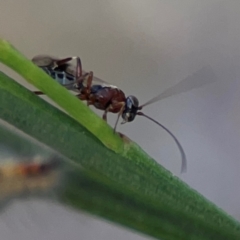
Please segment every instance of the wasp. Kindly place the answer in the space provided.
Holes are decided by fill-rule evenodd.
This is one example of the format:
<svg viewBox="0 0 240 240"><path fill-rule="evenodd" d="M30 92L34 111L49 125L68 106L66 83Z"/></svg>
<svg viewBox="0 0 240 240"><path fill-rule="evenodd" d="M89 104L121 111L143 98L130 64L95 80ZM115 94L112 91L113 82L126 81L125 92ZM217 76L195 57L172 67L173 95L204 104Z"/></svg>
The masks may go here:
<svg viewBox="0 0 240 240"><path fill-rule="evenodd" d="M80 57L69 57L61 59L56 58L45 55L38 55L33 58L32 61L56 81L68 89L77 92L77 97L81 100L87 101L87 106L92 105L96 108L104 111L102 118L107 121L107 112L118 113L117 120L114 127L115 132L120 116L123 118L122 124L133 121L137 115L145 117L152 121L165 130L174 140L178 147L181 154L182 162L181 172L186 171L186 156L182 146L178 140L172 132L160 123L142 112L143 107L173 95L181 93L206 84L206 81L200 81L197 77L195 82L193 77L189 78L189 77L183 80L147 102L139 106L138 98L132 95L128 96L119 88L104 81L94 76L92 71L88 72L83 71ZM73 60L76 60L76 67L69 62ZM33 92L38 95L45 94L39 91ZM198 71L195 75L199 75Z"/></svg>

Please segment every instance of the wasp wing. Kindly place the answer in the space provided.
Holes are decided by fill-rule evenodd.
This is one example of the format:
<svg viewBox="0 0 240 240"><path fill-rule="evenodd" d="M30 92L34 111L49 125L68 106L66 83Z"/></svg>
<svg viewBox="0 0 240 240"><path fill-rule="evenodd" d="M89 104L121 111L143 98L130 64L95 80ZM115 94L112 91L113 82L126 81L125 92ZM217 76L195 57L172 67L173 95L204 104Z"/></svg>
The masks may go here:
<svg viewBox="0 0 240 240"><path fill-rule="evenodd" d="M77 92L79 92L78 88L77 90L75 84L77 83L76 76L76 67L73 65L68 65L67 69L66 67L66 72L71 75L75 77L74 81L72 83L63 85L65 87L70 90ZM97 77L93 76L92 82L91 86L98 85L104 86L108 86L113 88L117 88L116 86L112 85L105 81ZM85 86L86 88L87 85L89 74L90 73L83 70L82 73L83 78L82 81L83 86Z"/></svg>
<svg viewBox="0 0 240 240"><path fill-rule="evenodd" d="M53 61L59 60L55 58L47 55L38 55L32 58L32 62L36 65L40 67L45 67L50 66L55 62Z"/></svg>
<svg viewBox="0 0 240 240"><path fill-rule="evenodd" d="M39 67L43 68L46 67L54 67L55 73L59 70L61 75L61 72L65 72L66 76L64 79L64 81L56 79L54 79L60 83L58 84L60 84L69 90L76 91L74 92L79 92L79 91L76 87L77 80L76 77L76 70L77 72L76 65L75 65L67 63L57 67L56 62L62 59L54 57L47 55L36 55L32 60L33 63ZM111 85L105 81L101 80L101 79L94 76L92 82L91 86L95 85L110 86L114 88L118 88L115 86ZM82 75L83 79L82 80L82 84L87 87L88 76L89 78L89 72L83 71L82 70Z"/></svg>
<svg viewBox="0 0 240 240"><path fill-rule="evenodd" d="M193 89L201 87L204 85L209 84L216 81L216 77L213 71L210 67L204 67L199 70L193 74L184 79L175 85L165 90L164 92L153 98L144 104L140 106L141 108L153 103L161 100L168 97L175 95L192 90Z"/></svg>

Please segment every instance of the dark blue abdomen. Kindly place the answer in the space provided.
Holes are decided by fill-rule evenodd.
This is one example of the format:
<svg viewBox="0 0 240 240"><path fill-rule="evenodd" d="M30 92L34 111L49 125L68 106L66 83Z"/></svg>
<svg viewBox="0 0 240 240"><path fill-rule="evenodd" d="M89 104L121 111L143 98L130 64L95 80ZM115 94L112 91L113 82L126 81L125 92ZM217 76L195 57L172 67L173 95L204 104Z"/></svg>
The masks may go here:
<svg viewBox="0 0 240 240"><path fill-rule="evenodd" d="M55 80L62 85L65 85L73 83L74 80L75 82L75 77L68 73L64 71L60 70L53 69L46 67L41 67L45 72Z"/></svg>

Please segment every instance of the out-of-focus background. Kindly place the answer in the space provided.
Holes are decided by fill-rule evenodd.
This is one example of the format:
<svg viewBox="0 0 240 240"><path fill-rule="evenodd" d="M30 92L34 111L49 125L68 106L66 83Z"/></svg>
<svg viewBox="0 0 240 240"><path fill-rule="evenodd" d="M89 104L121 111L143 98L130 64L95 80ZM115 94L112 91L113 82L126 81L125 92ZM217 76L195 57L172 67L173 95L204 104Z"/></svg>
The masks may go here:
<svg viewBox="0 0 240 240"><path fill-rule="evenodd" d="M119 127L119 131L126 134L140 145L161 164L234 217L240 220L240 193L239 189L240 175L240 62L240 1L202 0L183 0L179 1L157 0L117 0L113 1L75 0L60 1L54 0L9 0L0 2L0 36L10 41L29 58L39 54L47 54L61 57L80 56L85 70L93 70L95 75L123 89L127 95L137 95L141 104L205 66L213 71L215 82L200 88L168 98L147 107L144 111L170 129L178 138L184 147L188 160L187 173L180 175L180 158L179 153L172 139L162 130L146 119L139 117L133 122ZM31 200L15 200L11 205L1 211L0 224L1 239L39 239L72 239L147 239L147 238L120 227L84 214L80 214L50 202ZM114 123L116 115L110 114L110 124ZM16 78L16 74L12 73L1 66L1 70L5 71ZM201 71L202 76L209 77L207 72ZM18 77L22 83L26 83Z"/></svg>

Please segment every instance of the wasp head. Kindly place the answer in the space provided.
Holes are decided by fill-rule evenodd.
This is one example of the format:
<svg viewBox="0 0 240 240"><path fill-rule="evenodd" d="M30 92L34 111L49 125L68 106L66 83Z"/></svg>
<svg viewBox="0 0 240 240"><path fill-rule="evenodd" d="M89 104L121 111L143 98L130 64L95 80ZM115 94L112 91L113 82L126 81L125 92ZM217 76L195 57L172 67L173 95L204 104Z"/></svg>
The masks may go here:
<svg viewBox="0 0 240 240"><path fill-rule="evenodd" d="M134 96L128 96L126 99L125 103L125 107L122 114L122 117L124 121L123 120L122 124L128 122L130 122L134 120L136 115L137 115L137 111L139 110L139 103L138 99Z"/></svg>

